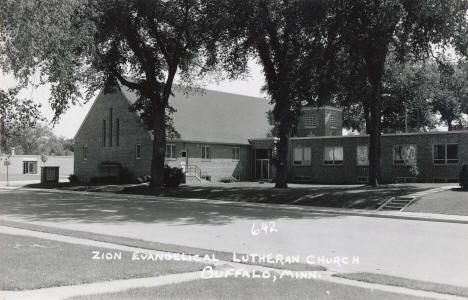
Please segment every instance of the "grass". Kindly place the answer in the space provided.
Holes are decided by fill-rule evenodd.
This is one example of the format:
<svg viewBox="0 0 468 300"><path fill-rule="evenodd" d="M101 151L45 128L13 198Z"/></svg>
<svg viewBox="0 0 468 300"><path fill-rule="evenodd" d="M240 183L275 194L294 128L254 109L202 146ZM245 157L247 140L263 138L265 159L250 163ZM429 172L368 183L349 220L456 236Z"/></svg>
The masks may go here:
<svg viewBox="0 0 468 300"><path fill-rule="evenodd" d="M347 286L329 282L310 279L279 279L275 282L264 279L257 279L224 278L220 279L213 279L199 280L183 283L151 288L145 288L133 289L122 292L69 298L75 300L148 299L263 299L267 300L276 299L324 299L331 300L354 299L381 299L386 300L393 299L397 300L423 299L417 297L409 296L362 288Z"/></svg>
<svg viewBox="0 0 468 300"><path fill-rule="evenodd" d="M4 234L0 234L1 245L0 252L1 261L0 290L25 290L86 283L118 279L148 277L201 270L204 266L200 263L169 261L135 261L131 259L132 253L123 251L66 243L37 238ZM122 252L122 260L93 260L93 251Z"/></svg>
<svg viewBox="0 0 468 300"><path fill-rule="evenodd" d="M66 183L53 186L30 185L27 187L59 188L78 191L107 192L112 192L124 194L151 195L180 198L194 198L242 202L246 202L301 205L340 208L367 209L376 209L390 197L402 196L432 188L434 186L428 185L383 185L379 187L372 187L359 185L345 186L338 185L334 186L292 185L287 189L274 189L272 184L243 183L219 184L212 184L196 186L183 185L177 188L166 188L156 191L150 188L147 184L131 185L89 186L72 186Z"/></svg>
<svg viewBox="0 0 468 300"><path fill-rule="evenodd" d="M5 226L23 229L56 234L92 240L111 243L144 249L153 250L176 253L184 253L190 255L198 255L202 256L207 255L211 256L214 255L216 259L227 261L232 261L233 257L232 253L182 246L142 240L87 232L64 229L40 225L17 222L12 221L0 220L0 226ZM299 263L280 265L282 264L275 264L261 263L256 265L280 269L285 269L299 271L326 271L326 268L318 265L314 265ZM238 253L239 256L243 254Z"/></svg>
<svg viewBox="0 0 468 300"><path fill-rule="evenodd" d="M361 272L353 273L338 274L334 276L338 277L366 282L382 284L408 288L410 289L441 293L446 294L450 294L464 297L468 297L468 288L438 283L416 280L405 278L371 273Z"/></svg>
<svg viewBox="0 0 468 300"><path fill-rule="evenodd" d="M415 212L434 213L455 215L468 216L468 191L455 187L450 190L448 190L437 193L424 196L416 201L404 210L407 212Z"/></svg>

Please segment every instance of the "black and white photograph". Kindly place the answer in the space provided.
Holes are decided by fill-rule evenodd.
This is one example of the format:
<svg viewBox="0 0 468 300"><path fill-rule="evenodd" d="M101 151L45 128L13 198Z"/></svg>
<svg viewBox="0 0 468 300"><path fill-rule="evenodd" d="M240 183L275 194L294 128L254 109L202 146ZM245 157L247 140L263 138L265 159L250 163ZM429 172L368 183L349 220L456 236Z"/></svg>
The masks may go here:
<svg viewBox="0 0 468 300"><path fill-rule="evenodd" d="M0 0L0 300L82 300L223 299L371 300L468 299L468 0Z"/></svg>

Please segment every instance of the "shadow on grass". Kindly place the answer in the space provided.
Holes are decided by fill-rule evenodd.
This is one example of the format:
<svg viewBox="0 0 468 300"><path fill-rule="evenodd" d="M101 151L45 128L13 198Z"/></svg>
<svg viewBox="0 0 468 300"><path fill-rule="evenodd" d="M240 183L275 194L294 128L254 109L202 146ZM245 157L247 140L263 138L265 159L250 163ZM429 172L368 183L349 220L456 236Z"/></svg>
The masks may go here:
<svg viewBox="0 0 468 300"><path fill-rule="evenodd" d="M335 218L341 216L326 214L306 214L296 211L260 208L219 205L208 205L204 203L185 201L172 201L162 198L144 198L133 197L125 194L132 194L153 195L154 191L146 185L128 187L114 186L123 191L113 196L94 194L65 194L50 192L45 189L39 192L26 190L4 191L0 196L0 214L11 216L33 221L67 221L91 223L97 222L102 223L138 222L151 223L168 223L176 225L197 224L208 224L212 225L227 224L240 219L253 219L274 220L280 218ZM177 188L168 188L158 192L160 196L179 198L200 198L239 202L273 203L342 208L375 209L390 197L411 194L430 187L423 188L412 186L391 185L375 188L364 186L337 186L278 189L269 187L207 186L181 186ZM81 188L89 191L94 189L83 186L74 186L74 190ZM63 184L57 186L66 189Z"/></svg>
<svg viewBox="0 0 468 300"><path fill-rule="evenodd" d="M278 189L266 187L246 187L194 186L183 186L173 189L166 189L156 195L162 196L180 198L194 198L242 202L282 204L288 204L312 206L318 206L338 208L373 209L377 208L390 197L402 196L428 189L414 186L395 186L389 185L375 188L366 186L344 187L334 186L311 188L300 188ZM127 194L149 195L156 194L148 186L125 187L120 193Z"/></svg>
<svg viewBox="0 0 468 300"><path fill-rule="evenodd" d="M463 188L459 187L457 188L452 188L451 191L460 192L468 192L468 188Z"/></svg>

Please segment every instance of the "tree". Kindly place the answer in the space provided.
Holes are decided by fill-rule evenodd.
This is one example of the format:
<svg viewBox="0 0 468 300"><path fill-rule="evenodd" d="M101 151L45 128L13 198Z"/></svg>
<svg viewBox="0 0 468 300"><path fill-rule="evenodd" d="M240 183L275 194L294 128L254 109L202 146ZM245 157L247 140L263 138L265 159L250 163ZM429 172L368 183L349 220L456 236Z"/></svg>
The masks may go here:
<svg viewBox="0 0 468 300"><path fill-rule="evenodd" d="M216 48L212 45L218 36L216 32L217 27L210 22L215 14L209 1L197 0L150 1L144 0L110 0L98 1L76 0L43 0L35 1L23 0L17 1L7 0L0 4L0 20L2 39L2 56L7 57L2 62L19 78L26 82L32 72L38 70L43 81L51 82L52 88L51 106L55 111L55 120L71 105L82 99L90 99L95 91L105 86L107 90L114 88L119 88L117 83L135 91L139 97L132 109L141 110L146 127L152 131L154 137L151 170L151 185L156 188L163 184L166 132L171 110L169 102L175 77L179 70L182 75L188 78L197 71L204 71L214 64L209 53ZM86 95L80 87L86 87Z"/></svg>
<svg viewBox="0 0 468 300"><path fill-rule="evenodd" d="M41 154L49 156L56 156L71 155L72 153L67 146L67 140L65 138L56 136L50 127L43 123L39 123L31 127L25 128L10 138L8 142L10 148L14 147L17 154L33 155L37 155Z"/></svg>
<svg viewBox="0 0 468 300"><path fill-rule="evenodd" d="M323 17L321 3L305 1L269 0L228 0L220 2L219 7L224 24L227 43L223 52L225 65L228 70L234 66L240 71L250 55L254 56L262 67L265 78L265 90L268 94L274 107L268 118L274 127L273 132L278 139L275 144L276 188L287 188L289 138L295 131L303 102L312 99L311 91L317 92L308 86L313 82L307 80L316 73L304 72L305 64L308 60L309 65L313 65L311 52L322 47L320 39L311 39L303 26L307 22L311 31L319 19ZM302 84L307 81L307 85Z"/></svg>
<svg viewBox="0 0 468 300"><path fill-rule="evenodd" d="M435 84L435 89L432 106L433 106L433 111L440 114L440 121L448 127L448 131L454 129L454 122L459 123L455 126L461 129L465 126L464 122L463 113L468 113L468 63L461 60L457 63L449 62L439 62L439 69L438 80Z"/></svg>
<svg viewBox="0 0 468 300"><path fill-rule="evenodd" d="M333 17L342 20L340 29L339 39L351 61L355 61L359 65L365 66L366 77L368 84L370 97L363 100L364 109L369 122L368 130L370 134L369 161L369 184L378 185L380 178L380 161L383 101L383 85L385 73L385 66L390 48L394 47L397 58L401 61L426 57L431 53L435 45L442 48L453 42L454 33L466 24L466 15L468 2L461 0L419 0L415 1L397 0L365 0L361 1L347 0L336 0L334 4Z"/></svg>
<svg viewBox="0 0 468 300"><path fill-rule="evenodd" d="M438 75L438 71L437 67L432 60L401 63L395 60L393 52L387 60L383 84L383 93L382 128L386 131L411 131L415 130L420 131L434 128L437 123L436 117L432 111L432 105L431 101L436 90Z"/></svg>
<svg viewBox="0 0 468 300"><path fill-rule="evenodd" d="M18 135L25 130L31 127L35 126L36 122L42 120L39 110L40 105L34 103L30 100L18 99L18 93L19 89L10 89L6 91L0 89L0 153L8 151L8 141L9 139Z"/></svg>

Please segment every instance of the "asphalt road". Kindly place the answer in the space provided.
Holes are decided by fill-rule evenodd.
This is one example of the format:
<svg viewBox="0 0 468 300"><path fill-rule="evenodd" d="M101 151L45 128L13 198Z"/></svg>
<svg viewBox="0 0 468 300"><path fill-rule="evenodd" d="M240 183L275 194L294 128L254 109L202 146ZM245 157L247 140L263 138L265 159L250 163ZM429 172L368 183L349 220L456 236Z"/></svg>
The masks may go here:
<svg viewBox="0 0 468 300"><path fill-rule="evenodd" d="M296 255L303 260L308 256L319 263L318 258L345 258L350 262L357 256L360 263L340 265L334 260L331 264L321 263L329 269L339 271L362 271L463 286L468 286L468 225L448 223L351 216L334 216L286 211L204 204L190 201L174 200L143 199L127 195L120 196L62 194L45 192L0 190L0 218L63 228L87 231L215 250L244 253ZM263 223L269 224L274 221L276 232L252 235L252 225L256 230Z"/></svg>

